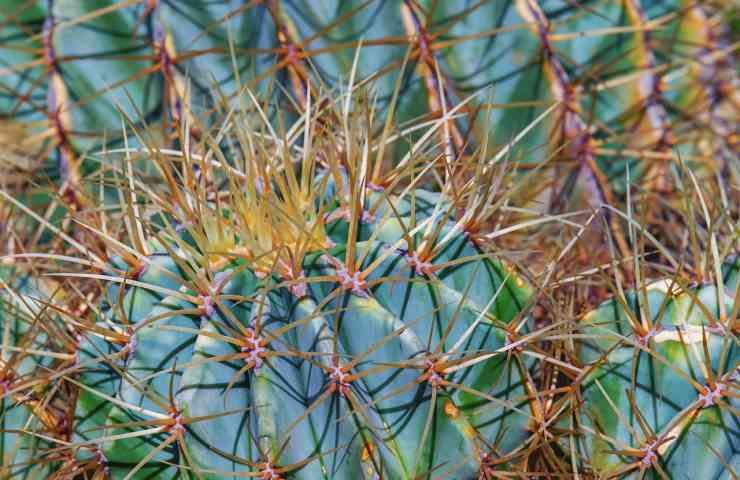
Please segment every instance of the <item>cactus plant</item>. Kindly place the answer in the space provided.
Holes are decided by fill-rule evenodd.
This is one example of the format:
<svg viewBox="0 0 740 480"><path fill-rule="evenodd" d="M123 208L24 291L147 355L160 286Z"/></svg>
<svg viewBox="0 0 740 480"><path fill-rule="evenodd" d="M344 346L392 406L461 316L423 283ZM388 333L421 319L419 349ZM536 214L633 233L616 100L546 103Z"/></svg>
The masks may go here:
<svg viewBox="0 0 740 480"><path fill-rule="evenodd" d="M380 264L377 273L361 280L335 259L305 265L308 290L269 287L274 278L259 279L247 264L234 263L211 279L211 293L184 292L154 301L148 288L168 289L174 281L156 269L174 265L173 257L155 254L145 272L137 277L144 287L128 287L123 299L131 331L122 349L114 343L86 347L90 357L108 356L110 368L93 364L82 380L90 389L80 404L78 429L84 431L95 422L87 416L97 409L108 410L103 422L101 456L117 477L141 468L142 476L172 474L165 460L200 471L206 478L226 478L230 472L275 472L274 478L409 478L431 471L470 475L479 468L479 458L496 445L497 452L508 453L527 437L528 406L521 366L505 361L506 317L499 326L489 318L476 324L488 312L456 288L452 273L423 284L410 284L408 279L391 280L390 276L409 277L407 263L398 255ZM509 280L505 284L495 263L485 260L472 263L477 294L494 296L499 286L508 291L497 298L491 311L516 311L527 296ZM368 264L384 252L379 242L366 260ZM122 330L121 313L105 319ZM482 352L503 351L491 360L478 359ZM346 249L342 245L331 252L340 258ZM176 285L188 282L188 277L174 279Z"/></svg>
<svg viewBox="0 0 740 480"><path fill-rule="evenodd" d="M264 0L251 2L143 0L0 0L0 252L3 410L0 419L1 476L32 478L426 478L573 477L734 478L737 474L737 262L710 269L737 250L737 61L733 8L720 2L622 0L617 2L381 0L326 2ZM582 318L576 314L604 300L609 269L614 270L617 296ZM622 293L649 275L676 279Z"/></svg>
<svg viewBox="0 0 740 480"><path fill-rule="evenodd" d="M731 87L738 82L727 24L721 6L684 1L627 0L589 7L553 1L481 2L454 1L284 2L270 0L233 7L229 2L198 1L181 4L158 0L131 2L50 0L0 3L0 22L5 42L0 52L3 113L45 125L60 176L73 190L78 188L80 155L93 145L122 143L120 111L137 124L160 124L167 136L175 132L171 127L187 122L194 134L214 108L212 85L229 98L234 98L243 84L260 91L270 91L269 81L276 76L293 99L283 103L285 110L302 110L307 94L317 95L320 85L341 86L354 69L358 79L374 79L380 101L389 103L398 77L402 77L402 88L395 111L399 122L440 115L471 93L480 95L465 108L470 116L450 120L439 135L449 154L464 155L473 143L499 149L555 101L561 104L522 144L527 163L537 163L564 150L571 152L555 164L568 175L557 175L553 202L560 204L576 177L597 181L601 198L625 189L625 164L630 163L632 179L643 173L645 189L662 192L669 185L672 150L681 152L683 159L715 171L714 151L725 161L737 142L737 130L730 121L738 106ZM358 46L362 60L356 66L353 60ZM488 100L482 90L493 86ZM409 63L402 69L407 49Z"/></svg>
<svg viewBox="0 0 740 480"><path fill-rule="evenodd" d="M724 264L722 283L691 287L668 281L655 282L636 292L630 292L621 299L610 300L585 316L582 321L584 341L581 347L581 360L591 366L581 381L583 407L575 412L583 432L578 451L598 473L608 478L733 478L740 469L740 437L737 430L739 356L735 339L739 305L737 301L739 261L735 260Z"/></svg>
<svg viewBox="0 0 740 480"><path fill-rule="evenodd" d="M220 197L199 196L174 184L143 229L151 237L130 253L91 278L112 282L98 309L97 318L83 330L80 348L80 392L75 423L79 457L87 468L108 472L115 478L166 478L185 468L204 478L229 478L248 473L266 478L413 478L445 475L469 477L492 465L514 463L527 444L533 428L531 368L535 357L527 355L525 311L532 292L514 270L481 249L473 232L465 233L473 213L457 219L448 191L430 192L415 186L415 169L396 170L395 185L407 185L400 193L393 186L369 185L370 168L363 167L369 131L351 123L349 136L306 134L298 151L291 142L258 135L239 120L221 132L242 138L241 168L209 168L214 183L225 185ZM226 154L213 145L214 159Z"/></svg>

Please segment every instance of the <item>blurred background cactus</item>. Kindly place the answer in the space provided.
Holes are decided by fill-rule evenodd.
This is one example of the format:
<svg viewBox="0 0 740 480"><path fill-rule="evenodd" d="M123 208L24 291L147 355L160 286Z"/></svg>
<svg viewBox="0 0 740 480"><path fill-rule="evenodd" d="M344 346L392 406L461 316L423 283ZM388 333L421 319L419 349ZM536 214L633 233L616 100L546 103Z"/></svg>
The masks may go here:
<svg viewBox="0 0 740 480"><path fill-rule="evenodd" d="M731 10L713 2L629 0L578 5L566 2L406 1L325 2L131 1L124 2L59 0L19 2L12 0L0 4L2 32L2 109L11 119L33 124L55 152L62 176L72 174L75 158L93 146L121 144L121 111L137 124L159 125L166 135L186 120L195 131L216 105L214 90L234 101L241 87L274 92L284 110L302 111L306 95L316 95L318 85L336 86L345 82L353 68L356 49L363 46L355 71L361 81L372 80L378 102L388 106L397 80L402 81L395 108L397 123L438 117L471 94L477 95L461 109L469 115L449 121L443 132L445 147L457 155L486 140L490 149L499 149L557 100L558 108L522 143L517 158L530 165L558 156L563 179L575 176L591 177L618 190L624 188L625 163L633 163L632 178L644 177L644 188L662 190L670 185L670 168L676 151L687 161L707 166L710 173L729 160L738 143L737 116L738 101Z"/></svg>
<svg viewBox="0 0 740 480"><path fill-rule="evenodd" d="M392 0L338 1L0 0L0 323L2 334L0 441L4 478L304 478L472 478L552 476L580 478L735 478L738 473L737 389L738 269L740 210L738 8L726 2L684 0L544 1Z"/></svg>

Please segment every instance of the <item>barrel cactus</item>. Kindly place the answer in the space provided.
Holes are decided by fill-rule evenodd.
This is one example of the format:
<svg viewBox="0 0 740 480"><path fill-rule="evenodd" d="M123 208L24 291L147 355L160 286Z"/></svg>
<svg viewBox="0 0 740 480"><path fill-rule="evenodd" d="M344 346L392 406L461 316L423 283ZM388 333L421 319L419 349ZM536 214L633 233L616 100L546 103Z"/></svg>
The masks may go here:
<svg viewBox="0 0 740 480"><path fill-rule="evenodd" d="M194 269L183 250L160 248L146 259L144 268L111 290L99 323L82 349L82 389L76 426L83 440L101 439L94 455L118 478L168 478L179 468L189 468L207 478L230 478L240 472L255 472L263 478L415 478L445 472L463 479L474 474L491 451L504 457L527 439L529 416L526 363L507 359L507 328L526 304L530 292L498 262L483 255L461 234L444 241L427 236L428 244L416 247L389 237L306 246L299 275L278 267L269 272L250 260L230 260L209 273ZM387 200L404 214L399 220L409 228L408 204L393 196ZM441 235L455 233L449 224L441 227ZM289 256L274 258L277 266Z"/></svg>
<svg viewBox="0 0 740 480"><path fill-rule="evenodd" d="M191 190L173 182L152 187L135 241L101 271L81 276L111 284L80 331L79 379L71 379L80 389L75 422L75 444L82 466L113 478L168 478L183 470L205 478L236 478L246 474L260 478L326 479L471 477L496 465L515 465L536 428L532 405L537 388L531 377L537 355L528 355L526 314L532 291L513 267L482 248L475 221L484 209L479 188L467 195L467 214L458 209L447 185L436 193L416 186L420 153L403 169L391 169L393 181L369 181L371 173L366 156L375 146L371 129L361 127L363 114L349 113L348 129L310 133L322 120L303 121L290 131L307 132L284 141L260 133L252 119L233 122L221 132L242 142L237 150L212 144L204 155L222 160L204 170ZM154 157L164 172L170 172L168 160Z"/></svg>
<svg viewBox="0 0 740 480"><path fill-rule="evenodd" d="M608 478L664 478L685 479L708 478L734 478L740 470L740 438L737 427L738 397L738 379L740 364L736 339L739 302L737 302L739 261L725 263L722 283L690 287L667 281L656 282L637 292L630 292L621 300L610 300L583 318L583 334L587 339L581 347L581 359L591 365L582 381L582 407L574 412L583 430L578 452L600 474Z"/></svg>
<svg viewBox="0 0 740 480"><path fill-rule="evenodd" d="M737 142L737 129L730 120L737 111L735 58L732 49L731 25L720 4L683 1L622 0L592 7L558 1L475 2L455 1L261 1L243 5L207 0L178 3L156 0L127 2L60 0L14 1L0 1L4 45L0 50L0 110L15 119L45 126L59 177L74 191L80 181L80 155L92 147L121 145L121 111L137 126L157 124L165 138L175 139L178 126L188 122L194 136L215 108L213 86L232 100L242 86L282 96L284 109L299 112L320 85L341 86L356 68L357 79L374 78L381 103L388 105L398 78L403 81L395 112L401 122L422 117L432 118L450 110L469 94L479 95L464 110L472 115L451 120L440 137L450 152L461 156L473 145L503 146L557 101L558 105L527 137L522 149L524 163L536 163L556 154L565 179L553 193L556 206L563 202L576 177L594 184L604 199L625 189L626 167L651 191L663 191L670 184L673 150L678 150L685 161L714 171L724 166ZM359 64L353 65L356 49L361 48ZM283 89L271 87L275 80Z"/></svg>
<svg viewBox="0 0 740 480"><path fill-rule="evenodd" d="M618 278L631 285L642 268L665 270L663 259L643 263L637 223L672 266L695 264L694 278L705 278L703 244L711 237L715 256L736 246L738 107L735 7L719 2L624 0L610 2L421 0L259 0L248 2L208 0L0 0L0 262L28 261L28 273L3 272L0 448L5 476L67 478L385 478L392 479L574 476L733 477L737 475L736 269L716 285L656 284L605 303L573 329L574 310L603 301L605 288L583 279L619 258L639 258L633 273L619 261ZM527 277L503 258L533 261ZM19 212L31 219L21 230L5 220ZM599 224L617 248L603 248ZM500 238L527 228L527 236ZM686 452L702 452L693 464Z"/></svg>

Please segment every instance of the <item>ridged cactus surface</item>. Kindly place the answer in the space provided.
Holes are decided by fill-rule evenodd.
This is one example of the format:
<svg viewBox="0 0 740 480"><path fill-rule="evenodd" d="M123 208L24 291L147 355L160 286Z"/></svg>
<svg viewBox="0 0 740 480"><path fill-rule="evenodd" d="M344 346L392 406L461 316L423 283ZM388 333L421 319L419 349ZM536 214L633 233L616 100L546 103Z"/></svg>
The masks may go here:
<svg viewBox="0 0 740 480"><path fill-rule="evenodd" d="M616 299L609 301L583 318L583 334L592 337L581 346L581 359L594 366L583 381L582 398L584 408L577 414L584 427L584 436L579 453L589 460L596 471L613 478L671 478L675 479L732 478L740 467L740 433L738 429L738 376L740 372L740 358L733 332L739 306L737 299L739 261L724 265L722 291L714 284L684 289L668 280L648 285L645 289L628 293L623 302Z"/></svg>
<svg viewBox="0 0 740 480"><path fill-rule="evenodd" d="M437 117L456 108L467 115L451 120L439 137L451 154L464 155L474 144L500 148L551 107L519 144L517 158L530 165L554 156L560 169L552 203L557 209L567 199L575 179L580 178L598 199L607 201L625 189L627 165L648 191L666 191L676 171L675 154L708 175L727 164L737 146L737 78L731 35L721 8L712 4L678 1L627 0L580 5L562 1L340 1L320 2L271 0L241 4L225 1L176 2L157 0L123 2L62 0L19 2L8 0L0 3L3 45L0 49L0 110L14 120L44 127L58 176L75 186L80 155L92 148L121 145L122 114L137 125L155 125L171 141L184 121L196 136L216 108L215 91L234 102L243 86L262 92L275 91L286 111L301 112L308 95L317 96L320 85L343 86L351 76L372 81L381 105L389 105L399 76L402 83L395 112L399 123ZM477 95L462 108L457 105L472 94Z"/></svg>
<svg viewBox="0 0 740 480"><path fill-rule="evenodd" d="M482 460L493 454L504 459L527 438L530 415L527 368L532 365L507 349L513 324L531 295L511 271L481 253L464 235L454 234L452 221L435 220L434 205L422 201L412 215L409 201L385 197L399 215L384 229L381 217L389 206L377 209L376 229L350 246L335 233L336 244L323 252L306 252L301 274L287 284L241 261L234 261L207 275L187 270L187 257L161 248L150 255L143 270L129 277L131 285L113 287L97 324L99 332L82 345L83 386L75 424L81 440L106 436L95 453L115 478L170 478L178 468L189 468L207 478L231 478L232 472L253 472L265 478L327 479L408 478L446 473L457 478L469 478L481 469ZM414 228L416 221L429 232L439 227L438 234L417 233L415 249L396 230ZM336 233L348 220L343 218L328 226ZM434 196L420 190L419 198Z"/></svg>
<svg viewBox="0 0 740 480"><path fill-rule="evenodd" d="M67 480L142 479L424 479L565 478L736 479L739 473L738 378L740 146L737 7L721 0L321 0L0 0L0 478Z"/></svg>

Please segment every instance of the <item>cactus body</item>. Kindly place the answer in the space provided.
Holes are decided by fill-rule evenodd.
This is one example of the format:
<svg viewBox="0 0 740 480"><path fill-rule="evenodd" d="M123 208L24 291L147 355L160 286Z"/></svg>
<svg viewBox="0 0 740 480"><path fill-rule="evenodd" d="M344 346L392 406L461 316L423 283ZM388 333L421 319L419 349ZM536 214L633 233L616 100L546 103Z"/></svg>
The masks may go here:
<svg viewBox="0 0 740 480"><path fill-rule="evenodd" d="M0 18L9 47L0 50L1 109L22 120L46 120L55 135L56 156L61 167L74 169L74 156L104 138L110 143L121 144L119 108L134 120L157 121L165 131L182 120L205 120L213 103L211 85L232 96L243 84L264 91L273 75L301 107L307 94L316 94L318 84L343 85L352 72L355 49L363 43L356 78L375 76L380 101L391 99L407 48L410 52L396 111L399 123L447 111L468 95L492 87L489 99L482 93L466 110L490 103L496 106L478 117L449 121L446 143L458 154L470 143L483 144L490 133L494 144L506 144L555 100L561 105L522 140L527 162L540 161L569 144L567 157L580 162L568 175L594 176L604 196L624 189L628 164L633 178L646 177L648 186L666 184L672 149L680 151L689 164L716 168L709 156L725 156L736 144L737 130L727 121L738 106L731 89L737 82L731 52L710 54L732 43L713 6L674 1L626 0L591 9L560 2L432 2L424 1L262 2L236 9L228 2L198 1L177 5L157 0L130 4L64 0L28 2L19 11L14 1L0 1ZM685 58L700 55L696 66ZM710 52L695 52L700 44Z"/></svg>
<svg viewBox="0 0 740 480"><path fill-rule="evenodd" d="M585 436L582 453L595 470L607 476L637 478L642 473L648 478L661 478L661 473L675 479L716 478L732 478L740 468L740 437L737 424L737 396L740 356L730 333L732 321L728 320L736 301L737 275L740 263L726 263L724 270L724 291L719 291L715 285L706 285L681 291L667 282L660 282L626 296L626 306L615 300L609 301L584 317L584 334L594 336L582 345L581 359L594 367L584 382L582 394L585 408L578 414L583 422ZM721 311L727 316L721 321Z"/></svg>
<svg viewBox="0 0 740 480"><path fill-rule="evenodd" d="M384 225L381 207L372 230L360 230L360 241L353 245L355 259L363 261L355 272L346 271L348 245L337 242L331 249L306 254L301 278L290 285L276 286L282 279L252 270L246 261L231 261L210 279L210 294L187 287L193 277L182 270L182 260L160 250L136 276L137 285L112 287L100 323L101 329L115 324L121 339L91 337L82 347L83 382L87 385L78 405L77 435L86 440L104 437L98 456L117 479L140 467L133 478L169 478L179 465L192 467L206 478L228 478L232 472L275 472L274 478L414 478L447 472L462 479L476 474L481 459L495 448L500 456L513 450L528 437L529 409L523 371L532 363L512 361L502 349L507 345L506 326L517 316L529 298L529 291L500 263L481 253L461 232L442 242L454 225L445 219L436 245L439 249L428 262L413 257L399 233L428 217L428 225L435 226L433 211L410 216L410 202L387 196L400 215ZM340 219L327 227L338 241L348 219ZM478 360L483 352L496 354ZM459 258L460 264L443 265Z"/></svg>

